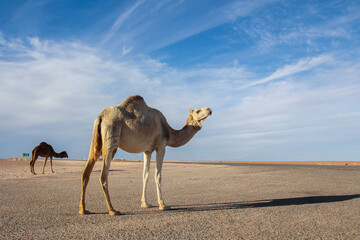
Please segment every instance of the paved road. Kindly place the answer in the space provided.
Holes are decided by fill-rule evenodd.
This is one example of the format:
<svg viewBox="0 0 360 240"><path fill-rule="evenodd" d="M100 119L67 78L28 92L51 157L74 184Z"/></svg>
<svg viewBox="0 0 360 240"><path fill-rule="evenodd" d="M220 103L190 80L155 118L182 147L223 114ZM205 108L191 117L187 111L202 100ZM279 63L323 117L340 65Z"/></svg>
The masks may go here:
<svg viewBox="0 0 360 240"><path fill-rule="evenodd" d="M0 239L360 239L360 166L302 166L280 165L218 165L165 163L163 170L163 191L165 203L172 208L167 211L160 211L155 207L147 209L140 209L142 163L113 162L109 178L110 193L114 207L124 213L119 216L108 216L105 200L98 180L101 164L98 162L91 177L87 193L87 208L94 214L83 216L77 214L80 195L80 174L86 162L54 161L55 174L50 174L48 168L45 175L32 176L29 172L28 163L23 161L8 161L0 160L1 173L0 178ZM151 177L148 189L149 203L156 205L155 183ZM42 165L41 160L35 164L38 173ZM151 174L155 173L152 162Z"/></svg>

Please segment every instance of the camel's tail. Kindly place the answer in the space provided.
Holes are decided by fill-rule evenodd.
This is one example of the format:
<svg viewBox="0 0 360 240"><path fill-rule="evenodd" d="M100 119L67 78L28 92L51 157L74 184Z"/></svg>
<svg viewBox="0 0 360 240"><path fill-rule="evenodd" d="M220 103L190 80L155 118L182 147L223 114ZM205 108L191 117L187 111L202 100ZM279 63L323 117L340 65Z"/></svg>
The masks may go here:
<svg viewBox="0 0 360 240"><path fill-rule="evenodd" d="M92 159L96 161L100 156L101 154L102 143L101 134L101 124L102 120L101 116L98 116L95 121L94 123L92 139L89 156L89 159Z"/></svg>

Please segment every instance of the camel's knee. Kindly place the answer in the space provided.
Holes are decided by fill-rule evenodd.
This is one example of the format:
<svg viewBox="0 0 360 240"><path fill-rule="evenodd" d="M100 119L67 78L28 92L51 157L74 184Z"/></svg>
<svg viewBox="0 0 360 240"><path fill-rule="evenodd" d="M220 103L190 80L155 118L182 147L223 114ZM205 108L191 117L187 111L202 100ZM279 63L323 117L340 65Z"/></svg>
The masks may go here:
<svg viewBox="0 0 360 240"><path fill-rule="evenodd" d="M157 183L161 183L161 176L162 175L158 174L156 175L155 176L155 182Z"/></svg>
<svg viewBox="0 0 360 240"><path fill-rule="evenodd" d="M105 176L100 176L99 180L101 185L103 188L107 188L108 186L108 178Z"/></svg>

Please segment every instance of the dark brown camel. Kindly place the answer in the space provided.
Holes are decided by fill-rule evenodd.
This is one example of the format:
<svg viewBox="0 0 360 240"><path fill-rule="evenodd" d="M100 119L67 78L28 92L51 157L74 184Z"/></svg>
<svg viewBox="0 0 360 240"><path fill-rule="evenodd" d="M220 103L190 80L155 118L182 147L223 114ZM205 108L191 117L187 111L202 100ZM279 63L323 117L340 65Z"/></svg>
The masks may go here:
<svg viewBox="0 0 360 240"><path fill-rule="evenodd" d="M68 158L66 151L62 151L61 153L56 153L52 147L52 146L46 143L46 142L42 142L32 150L32 159L30 163L30 165L31 173L36 174L34 168L35 161L39 158L37 157L43 157L45 158L44 165L42 170L42 174L44 174L44 171L48 157L50 157L51 169L52 173L54 173L52 165L52 159L53 157L58 158Z"/></svg>

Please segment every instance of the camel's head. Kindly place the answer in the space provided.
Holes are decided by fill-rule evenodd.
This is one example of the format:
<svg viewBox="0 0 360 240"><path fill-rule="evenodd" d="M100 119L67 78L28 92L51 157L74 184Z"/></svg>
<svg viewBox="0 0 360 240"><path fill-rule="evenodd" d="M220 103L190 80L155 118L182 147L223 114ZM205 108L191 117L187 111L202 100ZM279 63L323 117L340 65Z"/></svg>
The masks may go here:
<svg viewBox="0 0 360 240"><path fill-rule="evenodd" d="M68 155L66 151L62 151L61 154L60 152L61 158L68 158Z"/></svg>
<svg viewBox="0 0 360 240"><path fill-rule="evenodd" d="M201 127L202 126L201 124L206 118L212 114L212 110L208 107L204 107L206 108L200 108L190 109L190 114L195 121L197 126Z"/></svg>

